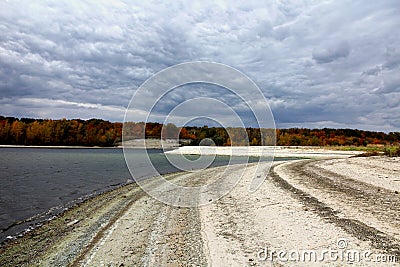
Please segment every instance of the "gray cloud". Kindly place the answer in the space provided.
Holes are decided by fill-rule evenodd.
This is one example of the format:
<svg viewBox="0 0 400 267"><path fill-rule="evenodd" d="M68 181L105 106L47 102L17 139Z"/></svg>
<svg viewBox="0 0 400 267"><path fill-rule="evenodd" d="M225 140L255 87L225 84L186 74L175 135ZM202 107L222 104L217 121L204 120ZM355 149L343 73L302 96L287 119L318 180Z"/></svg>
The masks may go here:
<svg viewBox="0 0 400 267"><path fill-rule="evenodd" d="M385 56L386 60L383 65L382 67L386 69L392 69L396 68L400 66L400 51L398 48L394 47L387 47L386 50Z"/></svg>
<svg viewBox="0 0 400 267"><path fill-rule="evenodd" d="M234 67L246 74L256 82L270 102L278 127L355 127L376 130L400 130L400 126L397 117L399 105L395 100L399 98L400 36L393 34L400 26L397 1L384 1L366 2L345 0L333 1L270 1L267 5L257 1L233 1L225 2L205 1L198 3L183 1L160 2L119 0L113 1L34 1L0 1L0 110L0 114L12 116L88 118L97 117L117 121L123 120L124 110L136 89L147 79L164 68L178 63L196 60L206 60L224 63ZM233 102L223 91L214 90L206 95ZM174 102L164 102L165 112L174 103L192 95L185 91L185 96L177 97Z"/></svg>
<svg viewBox="0 0 400 267"><path fill-rule="evenodd" d="M328 48L318 48L314 50L312 54L312 58L318 63L328 63L336 60L342 58L346 58L350 53L350 47L346 41L335 46Z"/></svg>

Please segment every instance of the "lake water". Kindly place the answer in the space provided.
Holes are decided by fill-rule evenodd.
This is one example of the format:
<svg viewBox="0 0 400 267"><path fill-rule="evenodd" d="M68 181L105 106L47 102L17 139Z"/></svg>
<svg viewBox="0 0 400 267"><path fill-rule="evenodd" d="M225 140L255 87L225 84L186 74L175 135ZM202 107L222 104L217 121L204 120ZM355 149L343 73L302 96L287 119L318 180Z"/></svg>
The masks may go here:
<svg viewBox="0 0 400 267"><path fill-rule="evenodd" d="M0 242L5 241L7 236L16 234L29 227L58 213L67 207L91 195L100 193L126 183L128 179L133 179L125 163L122 149L118 148L67 148L63 149L57 148L9 148L1 147L0 152ZM178 171L175 167L168 162L161 150L148 150L148 155L159 173L163 174ZM217 156L210 166L219 166L226 165L230 160L229 156ZM130 156L140 161L144 154L144 150L129 150ZM198 156L186 156L194 161ZM258 158L250 158L249 162L258 161ZM141 171L141 177L133 178L145 178L145 173Z"/></svg>

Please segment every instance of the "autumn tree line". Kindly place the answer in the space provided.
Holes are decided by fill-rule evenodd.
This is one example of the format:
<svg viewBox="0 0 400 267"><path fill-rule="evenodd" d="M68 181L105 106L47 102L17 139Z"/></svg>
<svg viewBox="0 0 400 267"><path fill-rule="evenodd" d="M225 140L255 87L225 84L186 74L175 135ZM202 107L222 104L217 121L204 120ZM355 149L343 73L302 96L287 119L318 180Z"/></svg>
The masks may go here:
<svg viewBox="0 0 400 267"><path fill-rule="evenodd" d="M50 145L59 146L113 146L116 140L121 139L122 123L113 123L106 121L94 119L88 120L68 120L64 119L60 120L54 120L30 119L24 118L20 119L11 117L0 117L0 144L7 145L35 145L46 146Z"/></svg>
<svg viewBox="0 0 400 267"><path fill-rule="evenodd" d="M109 147L121 144L123 128L125 138L177 138L184 139L192 145L207 145L214 144L218 146L241 145L271 145L275 144L281 146L359 146L400 144L400 132L385 133L352 129L315 129L295 128L271 130L273 129L242 128L194 127L178 127L173 124L147 123L140 122L136 123L132 122L126 123L124 127L121 122L111 122L98 119L83 120L77 119L70 120L64 119L59 120L19 118L0 116L0 145L79 146L96 146Z"/></svg>

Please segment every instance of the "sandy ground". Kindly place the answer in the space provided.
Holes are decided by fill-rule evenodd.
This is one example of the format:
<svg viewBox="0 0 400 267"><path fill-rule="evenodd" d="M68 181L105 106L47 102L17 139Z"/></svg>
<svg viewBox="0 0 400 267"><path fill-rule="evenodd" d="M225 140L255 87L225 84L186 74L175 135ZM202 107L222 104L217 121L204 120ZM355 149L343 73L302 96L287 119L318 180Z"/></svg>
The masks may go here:
<svg viewBox="0 0 400 267"><path fill-rule="evenodd" d="M222 155L251 156L266 156L285 157L318 158L341 157L347 157L357 155L363 152L357 151L352 151L330 150L326 148L322 147L307 147L303 146L291 147L279 146L275 147L271 146L259 146L225 147L199 146L183 146L171 151L165 152L168 154L179 154L186 155L184 154L205 155Z"/></svg>
<svg viewBox="0 0 400 267"><path fill-rule="evenodd" d="M375 255L387 253L399 255L399 199L396 195L391 206L393 212L390 216L388 223L393 225L392 232L381 232L372 227L380 225L374 223L370 229L364 213L356 218L363 220L349 219L343 214L338 214L333 211L341 207L327 206L323 195L318 199L286 182L291 178L298 178L298 174L294 174L289 171L290 167L303 164L308 161L298 161L283 164L275 167L272 174L258 191L250 195L244 190L251 176L245 175L242 184L237 187L226 197L212 205L199 208L203 219L203 231L209 253L209 262L214 266L242 266L246 265L263 266L277 265L292 266L346 266L347 260L313 262L307 261L283 261L289 257L287 256L273 262L269 260L264 261L259 257L264 255L261 248L278 251L294 251L299 253L310 250L320 253L327 249L347 252L349 248L361 251L370 250ZM376 266L377 263L359 262L352 266ZM339 250L337 242L342 241L346 240L347 247ZM356 208L353 203L348 202L344 205L350 210ZM382 208L378 205L373 205L381 212L388 212L387 208ZM378 221L383 222L385 218L376 217ZM361 209L353 210L353 215ZM390 266L385 262L380 266ZM359 227L365 222L365 228ZM372 213L369 217L375 217Z"/></svg>
<svg viewBox="0 0 400 267"><path fill-rule="evenodd" d="M382 157L286 161L276 162L269 173L269 163L237 165L230 168L220 167L207 169L200 172L171 174L165 177L173 183L189 186L204 184L221 176L234 177L243 173L243 177L233 190L217 201L211 201L209 205L193 208L183 208L166 205L150 197L133 184L91 200L53 220L33 233L0 249L0 266L204 266L399 266L399 263L388 262L387 255L393 255L400 259L400 196L397 192L400 160ZM248 188L254 176L268 176L257 192L249 193ZM148 186L160 186L150 179ZM389 179L391 183L383 183L378 179ZM174 197L174 191L167 193ZM352 257L360 254L360 259Z"/></svg>
<svg viewBox="0 0 400 267"><path fill-rule="evenodd" d="M332 172L350 177L359 181L390 190L400 191L400 157L370 157L366 158L354 157L355 158L343 159L334 159L327 161L321 161L315 166L321 167Z"/></svg>

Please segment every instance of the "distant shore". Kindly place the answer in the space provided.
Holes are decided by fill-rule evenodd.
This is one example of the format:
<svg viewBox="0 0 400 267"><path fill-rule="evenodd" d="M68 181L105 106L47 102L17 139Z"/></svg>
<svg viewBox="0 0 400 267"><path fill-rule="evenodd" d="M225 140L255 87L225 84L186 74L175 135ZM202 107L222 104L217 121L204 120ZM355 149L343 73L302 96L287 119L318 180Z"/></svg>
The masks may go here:
<svg viewBox="0 0 400 267"><path fill-rule="evenodd" d="M363 151L351 151L335 150L328 147L299 146L259 146L237 147L223 147L201 146L186 146L165 152L168 154L197 155L220 155L243 156L270 157L288 157L313 158L347 157L358 155L363 153Z"/></svg>

